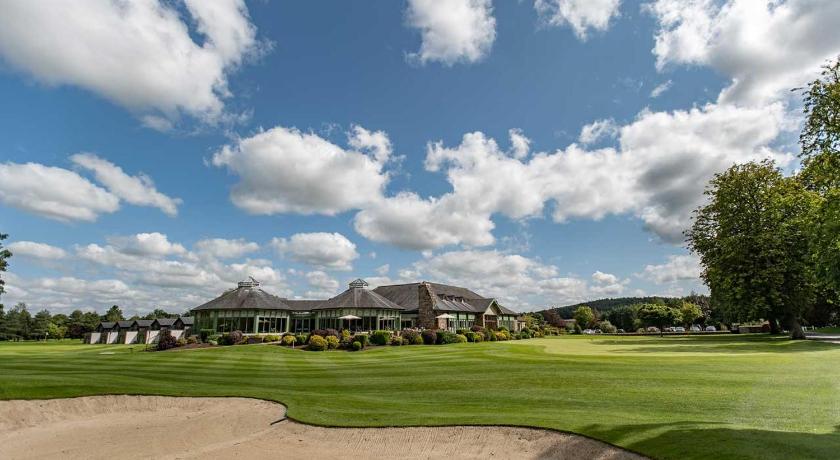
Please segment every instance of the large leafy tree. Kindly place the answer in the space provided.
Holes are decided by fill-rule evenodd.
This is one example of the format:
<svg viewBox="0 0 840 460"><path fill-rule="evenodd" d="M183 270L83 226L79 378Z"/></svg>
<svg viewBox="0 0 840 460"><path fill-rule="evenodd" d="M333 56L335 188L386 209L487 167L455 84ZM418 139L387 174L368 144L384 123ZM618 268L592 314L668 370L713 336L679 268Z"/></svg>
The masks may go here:
<svg viewBox="0 0 840 460"><path fill-rule="evenodd" d="M582 328L587 328L594 322L596 318L595 314L592 309L588 306L580 306L574 312L573 316L577 324Z"/></svg>
<svg viewBox="0 0 840 460"><path fill-rule="evenodd" d="M106 313L103 319L104 321L113 322L125 320L123 313L119 306L113 305Z"/></svg>
<svg viewBox="0 0 840 460"><path fill-rule="evenodd" d="M700 256L703 269L702 277L710 288L713 301L722 308L729 321L769 320L772 332L778 332L778 321L782 321L790 328L792 338L804 338L800 325L803 314L812 303L815 290L815 278L809 250L810 224L818 199L816 194L807 190L794 178L787 178L769 161L734 166L722 173L715 175L705 193L709 198L708 203L697 210L692 227L687 233L689 248Z"/></svg>
<svg viewBox="0 0 840 460"><path fill-rule="evenodd" d="M674 307L662 304L641 304L638 308L637 314L640 320L646 325L651 326L655 326L660 329L660 332L667 326L680 323L682 319L681 317L680 310Z"/></svg>
<svg viewBox="0 0 840 460"><path fill-rule="evenodd" d="M2 241L8 238L8 234L4 234L0 233L0 275L6 271L8 266L8 260L13 254L7 249L3 247ZM0 276L0 296L5 292L4 288L5 282L2 278L2 276Z"/></svg>

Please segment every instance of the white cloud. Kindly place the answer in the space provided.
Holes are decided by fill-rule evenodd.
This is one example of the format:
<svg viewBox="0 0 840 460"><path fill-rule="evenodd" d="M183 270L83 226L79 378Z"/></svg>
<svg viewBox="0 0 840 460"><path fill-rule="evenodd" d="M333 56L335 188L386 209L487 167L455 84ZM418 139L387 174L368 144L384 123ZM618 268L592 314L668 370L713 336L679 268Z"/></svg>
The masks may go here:
<svg viewBox="0 0 840 460"><path fill-rule="evenodd" d="M480 60L488 54L496 37L496 21L493 15L491 0L452 0L444 2L437 0L409 0L406 16L409 26L420 30L422 37L421 49L408 57L424 64L431 61L437 61L449 66L461 62L472 63Z"/></svg>
<svg viewBox="0 0 840 460"><path fill-rule="evenodd" d="M52 260L61 259L65 258L67 254L65 250L61 248L42 243L27 241L17 241L8 245L8 249L17 257L28 257L37 259Z"/></svg>
<svg viewBox="0 0 840 460"><path fill-rule="evenodd" d="M338 292L339 282L324 272L319 270L306 273L306 279L311 289L305 293L306 298L319 299L326 299L335 296Z"/></svg>
<svg viewBox="0 0 840 460"><path fill-rule="evenodd" d="M531 140L525 136L521 129L514 128L508 131L511 143L511 153L514 158L521 159L526 157L530 150Z"/></svg>
<svg viewBox="0 0 840 460"><path fill-rule="evenodd" d="M169 241L167 235L157 232L150 233L140 233L133 235L113 237L108 238L108 242L121 253L134 255L158 257L179 254L185 254L186 250L183 246L177 243L173 243Z"/></svg>
<svg viewBox="0 0 840 460"><path fill-rule="evenodd" d="M51 167L36 163L17 164L13 163L2 163L0 167L0 202L24 211L61 221L79 220L84 221L94 221L101 213L111 213L119 210L119 198L72 171L56 167Z"/></svg>
<svg viewBox="0 0 840 460"><path fill-rule="evenodd" d="M101 1L97 2L56 2L48 6L25 0L5 1L0 22L0 54L8 63L49 86L70 85L86 89L127 108L142 117L146 125L157 129L166 128L183 113L213 123L224 117L224 98L229 96L228 75L250 55L257 54L264 48L256 39L256 29L250 20L243 0L221 0L215 1L185 0L187 19L179 11L179 5L155 0L136 2ZM200 38L198 43L193 38L191 32Z"/></svg>
<svg viewBox="0 0 840 460"><path fill-rule="evenodd" d="M381 276L385 276L389 273L390 269L390 265L388 264L384 264L376 269L376 273L380 275Z"/></svg>
<svg viewBox="0 0 840 460"><path fill-rule="evenodd" d="M596 271L591 276L593 283L589 289L590 295L597 296L605 296L612 297L621 294L629 282L627 279L623 280L613 274Z"/></svg>
<svg viewBox="0 0 840 460"><path fill-rule="evenodd" d="M657 284L662 284L685 280L691 280L696 281L700 279L701 269L699 258L694 255L670 255L665 263L657 265L646 265L642 273L637 275L643 278L654 282Z"/></svg>
<svg viewBox="0 0 840 460"><path fill-rule="evenodd" d="M225 167L240 178L240 182L231 191L231 200L239 207L252 214L296 213L333 215L345 211L359 208L379 199L389 176L382 171L382 164L376 158L358 152L345 150L312 133L305 133L293 128L276 127L247 138L241 139L234 145L225 146L213 156L212 163L218 167ZM381 156L381 151L374 149L373 154ZM373 133L381 141L377 133Z"/></svg>
<svg viewBox="0 0 840 460"><path fill-rule="evenodd" d="M840 54L840 34L826 32L836 29L840 19L840 2L833 0L795 0L781 1L730 0L723 2L708 0L657 0L646 7L658 21L660 26L653 51L657 58L657 67L663 69L670 64L707 65L730 77L733 82L719 94L719 103L735 103L741 105L757 105L787 97L790 89L804 84L817 75L822 64Z"/></svg>
<svg viewBox="0 0 840 460"><path fill-rule="evenodd" d="M292 235L289 239L281 238L273 238L270 244L282 255L287 255L293 260L323 269L342 270L351 270L353 261L359 257L355 244L339 233L316 232L318 233L300 233Z"/></svg>
<svg viewBox="0 0 840 460"><path fill-rule="evenodd" d="M195 247L197 251L215 258L222 259L238 258L248 253L259 250L259 245L254 242L249 242L244 239L231 239L213 238L211 239L206 239L196 242Z"/></svg>
<svg viewBox="0 0 840 460"><path fill-rule="evenodd" d="M355 124L349 134L348 132L348 144L352 147L361 151L368 152L372 155L373 159L382 164L388 161L392 153L392 146L388 135L382 131L377 131L373 132Z"/></svg>
<svg viewBox="0 0 840 460"><path fill-rule="evenodd" d="M658 85L651 91L650 96L652 98L656 98L658 97L670 89L673 83L670 79Z"/></svg>
<svg viewBox="0 0 840 460"><path fill-rule="evenodd" d="M551 26L570 26L579 39L586 40L590 29L603 32L609 28L611 19L619 15L620 0L535 0L534 7L543 22Z"/></svg>
<svg viewBox="0 0 840 460"><path fill-rule="evenodd" d="M107 187L110 192L129 203L140 206L150 206L158 208L169 216L177 216L177 206L183 201L177 198L172 198L157 191L151 178L143 174L136 176L131 176L127 174L119 167L110 162L95 155L87 153L81 153L70 156L71 161L80 166L93 172L97 181Z"/></svg>
<svg viewBox="0 0 840 460"><path fill-rule="evenodd" d="M618 134L619 128L615 121L611 118L596 121L586 125L582 128L579 137L579 142L584 145L593 144L604 138L613 138Z"/></svg>

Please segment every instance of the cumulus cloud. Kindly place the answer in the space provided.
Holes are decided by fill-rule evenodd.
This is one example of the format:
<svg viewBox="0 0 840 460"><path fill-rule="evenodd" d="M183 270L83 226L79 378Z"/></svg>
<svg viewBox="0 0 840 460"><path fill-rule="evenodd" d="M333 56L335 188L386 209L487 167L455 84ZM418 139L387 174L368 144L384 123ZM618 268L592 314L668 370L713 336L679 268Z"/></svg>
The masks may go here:
<svg viewBox="0 0 840 460"><path fill-rule="evenodd" d="M699 280L701 272L701 268L699 258L694 255L670 255L665 263L656 265L646 265L643 270L638 276L645 279L655 282L657 284L662 284L685 280Z"/></svg>
<svg viewBox="0 0 840 460"><path fill-rule="evenodd" d="M147 256L166 256L176 254L185 254L186 250L181 244L169 242L167 235L157 232L150 233L140 233L133 235L112 237L108 238L108 242L121 253L127 254Z"/></svg>
<svg viewBox="0 0 840 460"><path fill-rule="evenodd" d="M629 281L628 279L622 280L614 274L606 273L600 271L596 271L591 275L592 283L589 289L590 295L601 296L607 296L611 297L621 294L624 290Z"/></svg>
<svg viewBox="0 0 840 460"><path fill-rule="evenodd" d="M304 294L307 298L318 299L324 299L334 297L338 292L339 282L323 271L318 270L309 272L305 275L307 282L311 289Z"/></svg>
<svg viewBox="0 0 840 460"><path fill-rule="evenodd" d="M840 54L840 34L825 33L835 29L840 21L840 3L833 0L800 0L774 1L730 0L722 2L707 0L657 0L645 7L659 23L653 51L657 59L657 67L661 70L671 64L707 65L730 77L733 82L719 94L719 102L743 105L761 105L786 96L791 88L800 86L816 76L822 63Z"/></svg>
<svg viewBox="0 0 840 460"><path fill-rule="evenodd" d="M613 119L601 119L586 125L582 128L579 137L579 142L584 145L587 145L595 143L604 138L614 138L618 133L619 127Z"/></svg>
<svg viewBox="0 0 840 460"><path fill-rule="evenodd" d="M535 0L534 7L542 21L551 26L568 26L572 28L576 36L582 40L586 40L590 30L603 32L609 28L611 19L619 15L620 0Z"/></svg>
<svg viewBox="0 0 840 460"><path fill-rule="evenodd" d="M383 131L370 131L358 125L354 125L348 135L348 144L355 149L370 153L374 159L381 164L387 162L392 153L392 146L388 135Z"/></svg>
<svg viewBox="0 0 840 460"><path fill-rule="evenodd" d="M199 253L208 255L215 258L222 259L238 258L248 253L259 250L259 245L254 242L249 242L244 239L231 239L213 238L211 239L206 239L196 242L195 248Z"/></svg>
<svg viewBox="0 0 840 460"><path fill-rule="evenodd" d="M0 200L3 204L52 219L63 221L95 221L100 214L116 212L119 208L119 198L74 172L59 167L51 167L36 163L17 164L13 163L2 163L0 167Z"/></svg>
<svg viewBox="0 0 840 460"><path fill-rule="evenodd" d="M407 22L410 27L420 30L422 39L419 51L409 54L409 58L424 64L433 60L450 66L458 62L472 63L480 60L488 54L496 37L496 22L490 0L454 0L443 2L436 0L409 0L406 15Z"/></svg>
<svg viewBox="0 0 840 460"><path fill-rule="evenodd" d="M140 206L150 206L158 208L169 216L177 216L177 206L183 201L177 198L172 198L157 191L151 178L146 175L131 176L127 174L119 167L108 161L90 153L81 153L70 156L72 162L84 168L93 172L97 182L101 183L113 194L129 203Z"/></svg>
<svg viewBox="0 0 840 460"><path fill-rule="evenodd" d="M213 1L187 0L183 2L188 18L180 13L180 4L166 1L119 2L111 1L71 3L59 2L45 6L26 0L5 1L0 22L0 55L13 67L50 86L67 85L77 86L97 94L138 114L147 126L165 130L183 114L213 123L224 117L224 99L229 96L228 75L248 57L261 52L266 47L256 39L256 27L251 23L244 0L225 0Z"/></svg>
<svg viewBox="0 0 840 460"><path fill-rule="evenodd" d="M36 259L51 260L63 259L68 255L64 249L47 244L29 241L17 241L8 245L8 249L17 257L28 257Z"/></svg>
<svg viewBox="0 0 840 460"><path fill-rule="evenodd" d="M294 128L276 127L222 148L212 159L212 165L226 168L241 178L231 191L231 199L237 206L252 214L273 214L286 212L333 215L345 211L359 208L379 199L388 180L388 174L383 172L384 142L388 138L381 132L372 133L356 126L356 134L366 132L367 136L356 136L350 140L370 151L371 155L344 149L312 133L304 133Z"/></svg>
<svg viewBox="0 0 840 460"><path fill-rule="evenodd" d="M351 270L353 261L359 257L355 244L339 233L316 232L316 233L297 233L288 238L273 238L271 244L281 255L285 255L296 261L304 263L318 268L336 270Z"/></svg>

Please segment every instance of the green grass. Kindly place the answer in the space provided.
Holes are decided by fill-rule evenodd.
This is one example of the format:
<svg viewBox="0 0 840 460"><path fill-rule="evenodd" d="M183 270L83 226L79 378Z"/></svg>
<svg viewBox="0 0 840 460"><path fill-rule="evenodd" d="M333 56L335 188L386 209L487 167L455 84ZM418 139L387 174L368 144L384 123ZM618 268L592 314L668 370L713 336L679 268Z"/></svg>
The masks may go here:
<svg viewBox="0 0 840 460"><path fill-rule="evenodd" d="M840 327L822 327L824 328L819 328L818 327L817 332L823 333L836 334L840 334Z"/></svg>
<svg viewBox="0 0 840 460"><path fill-rule="evenodd" d="M244 396L274 400L288 405L290 417L309 423L339 426L498 424L543 427L583 434L657 458L836 458L840 449L840 345L757 336L668 337L572 337L537 339L518 342L376 348L360 353L336 352L317 353L260 345L147 353L136 347L48 343L0 343L0 399L64 397L101 394L146 394L208 396Z"/></svg>

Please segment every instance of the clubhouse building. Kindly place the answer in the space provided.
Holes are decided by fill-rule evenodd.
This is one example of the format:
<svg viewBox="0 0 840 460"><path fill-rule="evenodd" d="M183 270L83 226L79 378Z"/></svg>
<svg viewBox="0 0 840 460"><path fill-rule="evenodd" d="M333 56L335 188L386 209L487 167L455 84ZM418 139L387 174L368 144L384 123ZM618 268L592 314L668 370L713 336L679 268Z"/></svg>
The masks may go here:
<svg viewBox="0 0 840 460"><path fill-rule="evenodd" d="M296 300L277 297L261 289L257 280L239 282L237 287L206 303L192 309L194 331L209 330L219 333L239 330L246 334L292 333L305 333L317 329L347 329L355 331L396 330L407 328L442 329L467 329L475 325L483 327L505 327L514 332L521 328L517 313L504 307L495 298L486 298L466 288L426 282L381 286L371 290L366 282L360 279L351 282L348 289L335 297L324 300Z"/></svg>

